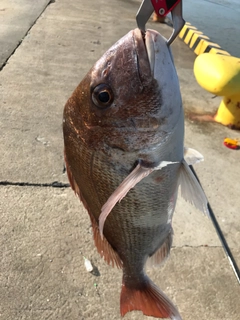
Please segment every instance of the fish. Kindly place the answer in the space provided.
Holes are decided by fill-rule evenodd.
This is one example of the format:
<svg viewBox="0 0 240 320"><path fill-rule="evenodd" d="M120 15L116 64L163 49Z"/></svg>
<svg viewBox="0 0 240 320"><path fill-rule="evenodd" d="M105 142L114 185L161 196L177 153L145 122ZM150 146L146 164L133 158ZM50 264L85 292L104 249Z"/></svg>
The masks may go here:
<svg viewBox="0 0 240 320"><path fill-rule="evenodd" d="M143 33L138 29L133 29L109 48L90 70L74 91L64 107L63 118L64 153L66 168L71 187L81 200L90 217L95 245L100 254L108 264L122 269L123 274L120 301L120 312L122 316L133 310L141 310L144 315L162 318L181 319L179 311L161 289L156 286L146 273L146 265L159 265L169 256L173 236L172 219L176 203L179 186L183 197L207 215L208 213L206 197L189 166L203 160L203 156L196 150L184 147L184 115L178 78L171 51L165 38L158 32L150 29Z"/></svg>

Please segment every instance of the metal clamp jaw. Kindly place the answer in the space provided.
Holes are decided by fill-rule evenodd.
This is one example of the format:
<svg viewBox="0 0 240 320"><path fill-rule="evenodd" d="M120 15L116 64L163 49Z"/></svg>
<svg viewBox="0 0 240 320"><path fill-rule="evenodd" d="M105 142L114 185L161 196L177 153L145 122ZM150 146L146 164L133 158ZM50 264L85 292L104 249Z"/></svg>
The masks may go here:
<svg viewBox="0 0 240 320"><path fill-rule="evenodd" d="M145 26L150 17L154 11L155 11L158 16L165 16L170 12L171 12L173 23L173 31L170 37L167 42L169 46L175 39L181 30L185 23L185 22L182 16L182 0L143 0L139 9L136 16L136 20L138 28L145 32Z"/></svg>

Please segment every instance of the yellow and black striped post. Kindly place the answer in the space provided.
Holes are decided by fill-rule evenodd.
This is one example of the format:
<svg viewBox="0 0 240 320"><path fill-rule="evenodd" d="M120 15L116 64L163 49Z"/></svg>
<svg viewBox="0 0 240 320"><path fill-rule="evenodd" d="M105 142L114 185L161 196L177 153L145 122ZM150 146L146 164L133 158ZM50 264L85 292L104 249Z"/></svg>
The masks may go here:
<svg viewBox="0 0 240 320"><path fill-rule="evenodd" d="M227 51L223 50L218 44L211 42L211 40L200 31L189 23L187 21L186 23L179 34L180 39L181 39L188 45L191 50L193 50L196 55L200 55L200 54L209 52L212 53L219 54L230 55Z"/></svg>

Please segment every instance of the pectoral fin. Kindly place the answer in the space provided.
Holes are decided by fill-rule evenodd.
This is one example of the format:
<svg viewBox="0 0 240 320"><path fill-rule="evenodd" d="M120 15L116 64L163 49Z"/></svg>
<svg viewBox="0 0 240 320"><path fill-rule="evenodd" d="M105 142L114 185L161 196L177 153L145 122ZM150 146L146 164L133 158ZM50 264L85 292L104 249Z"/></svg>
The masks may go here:
<svg viewBox="0 0 240 320"><path fill-rule="evenodd" d="M162 161L159 165L153 168L148 168L144 167L140 164L138 164L134 170L127 176L119 186L113 193L109 198L102 208L101 213L99 217L99 226L100 234L103 235L103 229L105 221L107 217L117 202L120 202L133 187L144 178L148 176L149 174L155 170L159 170L166 166L170 164L173 164L177 162L174 162Z"/></svg>
<svg viewBox="0 0 240 320"><path fill-rule="evenodd" d="M194 175L191 170L189 166L185 160L183 160L182 165L180 171L179 180L179 184L181 187L181 196L187 201L194 205L194 206L205 214L209 216L209 213L207 205L208 203L206 196L202 188Z"/></svg>
<svg viewBox="0 0 240 320"><path fill-rule="evenodd" d="M138 164L134 170L127 176L119 186L113 193L109 198L102 208L101 213L99 217L99 226L100 234L103 235L103 231L104 223L107 217L117 202L120 202L133 187L144 178L150 174L150 173L154 170L149 168L145 168Z"/></svg>

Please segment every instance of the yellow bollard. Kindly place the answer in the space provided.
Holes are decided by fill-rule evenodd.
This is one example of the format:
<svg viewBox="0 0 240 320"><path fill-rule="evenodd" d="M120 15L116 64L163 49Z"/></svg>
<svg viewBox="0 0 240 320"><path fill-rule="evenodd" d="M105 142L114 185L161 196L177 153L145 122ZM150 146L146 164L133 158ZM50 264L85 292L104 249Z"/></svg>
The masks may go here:
<svg viewBox="0 0 240 320"><path fill-rule="evenodd" d="M217 113L214 118L215 121L234 129L240 129L240 95L229 98L230 97L224 97L218 109Z"/></svg>
<svg viewBox="0 0 240 320"><path fill-rule="evenodd" d="M219 96L223 96L223 99L215 116L214 120L233 129L240 129L240 58L233 57L208 53L204 53L197 57L194 64L194 73L198 82L203 88L212 93Z"/></svg>

